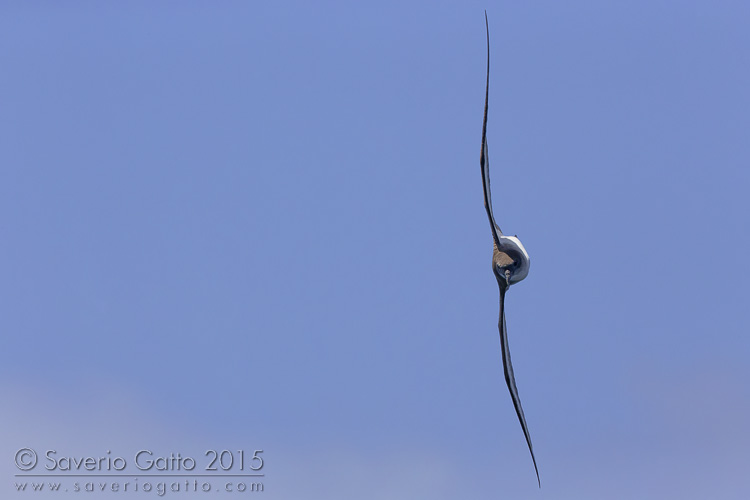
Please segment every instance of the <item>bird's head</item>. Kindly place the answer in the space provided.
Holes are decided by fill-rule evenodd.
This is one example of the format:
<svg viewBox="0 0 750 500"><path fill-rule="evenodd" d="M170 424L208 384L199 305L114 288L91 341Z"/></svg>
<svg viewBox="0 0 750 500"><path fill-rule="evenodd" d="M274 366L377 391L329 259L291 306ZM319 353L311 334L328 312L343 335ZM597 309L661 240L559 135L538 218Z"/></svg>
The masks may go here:
<svg viewBox="0 0 750 500"><path fill-rule="evenodd" d="M505 288L524 279L528 274L530 261L528 254L518 238L515 236L500 236L500 249L495 243L494 247L492 267L497 280L500 286Z"/></svg>

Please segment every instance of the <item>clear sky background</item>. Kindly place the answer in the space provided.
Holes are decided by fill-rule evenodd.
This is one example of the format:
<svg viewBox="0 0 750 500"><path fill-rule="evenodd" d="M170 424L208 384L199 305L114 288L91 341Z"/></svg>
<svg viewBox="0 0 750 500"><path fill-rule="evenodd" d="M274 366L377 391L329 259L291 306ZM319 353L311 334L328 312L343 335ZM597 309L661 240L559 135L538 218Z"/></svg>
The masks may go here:
<svg viewBox="0 0 750 500"><path fill-rule="evenodd" d="M5 2L0 8L0 448L1 496L11 498L82 498L93 494L15 494L13 454L23 446L64 455L130 457L139 449L203 457L205 449L264 449L265 499L740 499L750 498L749 310L750 4L743 1L642 1L438 2L158 2ZM491 237L483 207L479 156L485 77L485 7L489 15L492 51L489 139L496 218L507 234L518 234L532 257L530 275L508 292L507 318L516 377L539 464L541 491L503 379L497 326L498 290L491 268ZM101 498L149 498L157 495L142 493L95 495ZM220 492L219 498L253 496Z"/></svg>

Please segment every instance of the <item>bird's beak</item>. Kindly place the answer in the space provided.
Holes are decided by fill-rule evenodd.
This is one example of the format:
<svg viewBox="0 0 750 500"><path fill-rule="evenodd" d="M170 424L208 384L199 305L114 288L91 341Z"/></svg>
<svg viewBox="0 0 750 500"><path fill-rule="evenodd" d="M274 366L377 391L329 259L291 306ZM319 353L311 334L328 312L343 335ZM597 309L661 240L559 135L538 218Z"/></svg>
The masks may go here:
<svg viewBox="0 0 750 500"><path fill-rule="evenodd" d="M505 270L505 276L506 284L509 288L510 284L510 280L511 274L509 270Z"/></svg>

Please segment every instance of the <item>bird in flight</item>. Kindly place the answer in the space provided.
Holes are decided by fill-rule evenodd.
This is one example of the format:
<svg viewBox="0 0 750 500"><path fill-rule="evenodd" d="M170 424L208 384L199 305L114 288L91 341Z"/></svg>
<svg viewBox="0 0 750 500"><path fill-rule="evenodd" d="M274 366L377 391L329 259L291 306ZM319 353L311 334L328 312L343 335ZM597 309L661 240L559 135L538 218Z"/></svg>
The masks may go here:
<svg viewBox="0 0 750 500"><path fill-rule="evenodd" d="M540 486L539 474L535 459L531 440L515 381L509 349L505 316L505 295L510 286L521 281L528 275L530 261L528 254L521 242L516 236L505 236L495 221L492 208L490 184L488 150L486 133L488 112L490 53L489 30L486 11L485 13L487 40L487 67L486 88L480 159L480 163L484 194L484 203L491 229L494 242L492 268L499 286L500 300L498 325L502 350L502 357L505 379L532 458L539 485Z"/></svg>

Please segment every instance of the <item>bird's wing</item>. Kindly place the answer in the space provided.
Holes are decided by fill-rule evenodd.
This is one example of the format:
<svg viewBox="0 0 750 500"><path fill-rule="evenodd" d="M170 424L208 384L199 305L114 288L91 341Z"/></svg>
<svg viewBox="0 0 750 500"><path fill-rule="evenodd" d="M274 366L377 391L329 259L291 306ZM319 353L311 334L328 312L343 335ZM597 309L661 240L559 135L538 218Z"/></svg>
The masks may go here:
<svg viewBox="0 0 750 500"><path fill-rule="evenodd" d="M500 297L499 329L502 348L502 358L505 378L515 409L529 448L537 477L540 486L539 475L531 440L515 381L513 369L510 355L504 309L504 303L506 287L501 286Z"/></svg>
<svg viewBox="0 0 750 500"><path fill-rule="evenodd" d="M480 156L480 162L483 186L484 194L484 202L491 228L494 241L498 248L501 248L499 236L502 236L502 232L495 222L492 210L492 206L490 184L488 151L486 134L488 113L489 74L490 65L489 42L489 32L486 11L485 15L487 34L487 65L486 88L484 114L482 130L482 140Z"/></svg>

